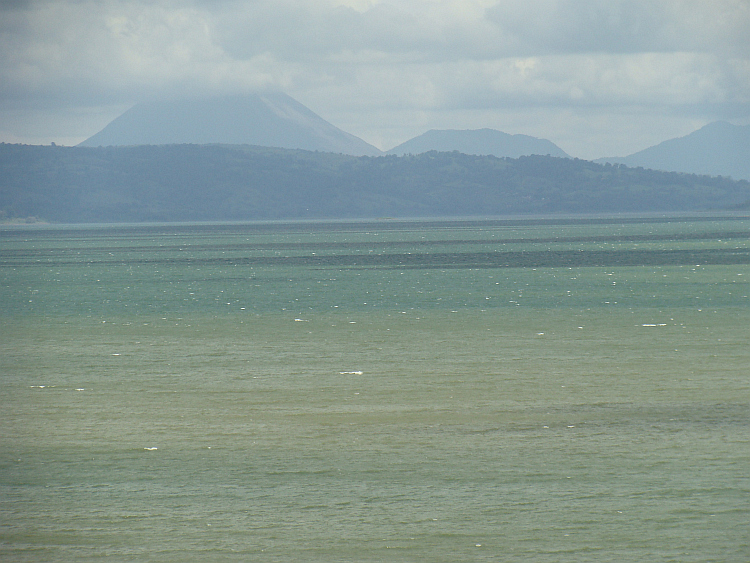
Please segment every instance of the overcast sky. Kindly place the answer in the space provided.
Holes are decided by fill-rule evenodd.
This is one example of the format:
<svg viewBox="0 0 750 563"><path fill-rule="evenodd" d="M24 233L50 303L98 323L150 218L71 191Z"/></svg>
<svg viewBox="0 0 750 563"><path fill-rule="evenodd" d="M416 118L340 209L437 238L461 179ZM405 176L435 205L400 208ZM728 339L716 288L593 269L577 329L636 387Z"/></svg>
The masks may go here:
<svg viewBox="0 0 750 563"><path fill-rule="evenodd" d="M266 88L284 91L333 124L384 150L431 129L472 129L485 127L550 139L575 157L623 156L721 119L738 124L750 124L750 0L120 0L0 0L0 142L75 144L92 135L134 103L149 98L243 92Z"/></svg>

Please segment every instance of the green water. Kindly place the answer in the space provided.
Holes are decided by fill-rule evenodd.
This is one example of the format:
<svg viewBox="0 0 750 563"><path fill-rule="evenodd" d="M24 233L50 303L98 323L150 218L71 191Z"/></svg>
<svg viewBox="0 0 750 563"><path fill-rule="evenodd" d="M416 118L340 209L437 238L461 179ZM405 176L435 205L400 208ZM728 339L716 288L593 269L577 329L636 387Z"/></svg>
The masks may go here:
<svg viewBox="0 0 750 563"><path fill-rule="evenodd" d="M0 561L432 561L613 561L746 562L750 552L750 220L738 218L683 220L468 221L15 228L0 230Z"/></svg>

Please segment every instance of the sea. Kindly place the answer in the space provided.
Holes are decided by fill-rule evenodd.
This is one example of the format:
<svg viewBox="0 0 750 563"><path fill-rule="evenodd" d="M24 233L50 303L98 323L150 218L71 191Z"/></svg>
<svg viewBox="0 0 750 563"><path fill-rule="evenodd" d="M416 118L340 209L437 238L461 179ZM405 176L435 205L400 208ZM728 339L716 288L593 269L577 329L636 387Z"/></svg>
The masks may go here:
<svg viewBox="0 0 750 563"><path fill-rule="evenodd" d="M750 560L750 217L708 216L633 216L116 225L5 225L0 227L0 561L7 562L499 562L746 562Z"/></svg>

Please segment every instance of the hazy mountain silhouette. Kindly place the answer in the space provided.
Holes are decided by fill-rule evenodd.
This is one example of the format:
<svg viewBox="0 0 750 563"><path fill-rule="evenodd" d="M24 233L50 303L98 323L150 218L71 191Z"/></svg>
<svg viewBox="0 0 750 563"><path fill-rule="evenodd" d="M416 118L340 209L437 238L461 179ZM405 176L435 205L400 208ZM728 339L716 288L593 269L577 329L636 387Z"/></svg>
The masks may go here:
<svg viewBox="0 0 750 563"><path fill-rule="evenodd" d="M595 161L599 163L619 163L634 167L641 167L667 171L683 172L716 176L720 175L740 179L750 180L750 126L738 126L725 122L713 122L686 136L672 139L625 157L602 158Z"/></svg>
<svg viewBox="0 0 750 563"><path fill-rule="evenodd" d="M431 130L391 149L386 153L395 155L414 154L419 154L433 150L444 152L457 151L466 154L517 158L522 156L537 155L546 155L569 158L567 154L551 141L520 134L513 135L491 129L484 128L476 130Z"/></svg>
<svg viewBox="0 0 750 563"><path fill-rule="evenodd" d="M246 144L272 147L340 153L358 156L364 155L373 156L383 154L380 150L357 137L337 128L286 94L273 92L227 97L144 102L136 105L114 120L98 133L83 142L78 146L117 146L183 144Z"/></svg>

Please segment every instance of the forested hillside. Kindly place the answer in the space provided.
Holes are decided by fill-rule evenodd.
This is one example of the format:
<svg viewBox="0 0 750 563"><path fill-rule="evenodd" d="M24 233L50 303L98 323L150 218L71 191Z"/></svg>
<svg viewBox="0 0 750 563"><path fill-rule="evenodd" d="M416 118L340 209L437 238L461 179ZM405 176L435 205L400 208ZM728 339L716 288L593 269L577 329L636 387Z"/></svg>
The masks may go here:
<svg viewBox="0 0 750 563"><path fill-rule="evenodd" d="M663 172L545 156L528 156L515 159L433 152L414 156L354 157L337 154L265 148L242 145L179 145L89 148L1 144L0 149L0 217L8 219L34 216L52 222L114 222L246 220L259 219L462 216L555 213L677 212L740 208L750 200L750 183L722 178Z"/></svg>

